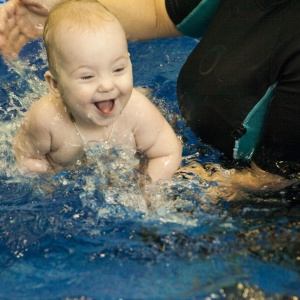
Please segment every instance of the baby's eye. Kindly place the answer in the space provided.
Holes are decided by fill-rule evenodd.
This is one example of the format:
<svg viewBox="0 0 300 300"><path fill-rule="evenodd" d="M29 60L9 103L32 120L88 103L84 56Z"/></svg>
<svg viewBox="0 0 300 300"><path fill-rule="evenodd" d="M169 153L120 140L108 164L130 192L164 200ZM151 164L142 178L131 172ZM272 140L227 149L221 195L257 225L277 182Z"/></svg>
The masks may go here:
<svg viewBox="0 0 300 300"><path fill-rule="evenodd" d="M87 75L79 77L83 80L88 80L93 78L93 76L91 75Z"/></svg>
<svg viewBox="0 0 300 300"><path fill-rule="evenodd" d="M120 67L118 68L117 68L113 71L116 73L123 72L125 69L125 67Z"/></svg>

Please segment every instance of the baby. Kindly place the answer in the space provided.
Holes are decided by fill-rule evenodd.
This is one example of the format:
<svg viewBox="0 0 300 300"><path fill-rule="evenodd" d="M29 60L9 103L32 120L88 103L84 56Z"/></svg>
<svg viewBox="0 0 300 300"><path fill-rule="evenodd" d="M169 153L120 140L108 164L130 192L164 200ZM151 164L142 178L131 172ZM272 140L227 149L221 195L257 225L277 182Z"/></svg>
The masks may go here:
<svg viewBox="0 0 300 300"><path fill-rule="evenodd" d="M90 142L109 142L113 140L122 145L128 145L145 155L148 160L147 173L153 181L170 178L179 167L181 163L182 147L173 130L155 106L141 93L133 88L132 66L129 55L126 37L122 27L116 18L95 0L66 0L53 7L46 22L43 35L48 57L49 69L44 75L51 92L34 103L26 114L21 126L14 139L13 146L16 159L22 170L34 174L48 172L56 172L70 166L83 159L85 145Z"/></svg>

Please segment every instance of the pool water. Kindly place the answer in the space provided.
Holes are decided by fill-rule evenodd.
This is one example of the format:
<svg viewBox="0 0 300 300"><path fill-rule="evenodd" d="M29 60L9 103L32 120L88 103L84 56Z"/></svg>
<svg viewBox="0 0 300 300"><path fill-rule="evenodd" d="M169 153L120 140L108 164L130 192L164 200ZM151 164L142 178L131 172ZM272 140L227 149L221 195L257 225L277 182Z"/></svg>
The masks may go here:
<svg viewBox="0 0 300 300"><path fill-rule="evenodd" d="M121 147L112 149L107 145L94 145L86 152L91 163L72 171L64 171L54 176L46 175L35 179L19 175L11 150L11 139L25 110L47 90L43 82L43 74L47 68L45 54L41 41L36 41L26 46L18 61L10 62L0 60L1 133L0 138L0 210L0 299L223 299L297 299L300 295L300 209L298 195L287 195L276 198L257 198L243 201L211 203L207 192L211 184L198 179L175 178L149 185L148 189L153 201L152 210L148 212L138 186L139 174L132 168L137 161L131 150ZM177 75L186 57L198 41L186 38L173 39L129 44L134 71L134 84L149 89L149 97L160 109L184 143L184 156L197 157L200 162L218 161L218 152L202 144L194 137L180 115L176 100L176 83Z"/></svg>

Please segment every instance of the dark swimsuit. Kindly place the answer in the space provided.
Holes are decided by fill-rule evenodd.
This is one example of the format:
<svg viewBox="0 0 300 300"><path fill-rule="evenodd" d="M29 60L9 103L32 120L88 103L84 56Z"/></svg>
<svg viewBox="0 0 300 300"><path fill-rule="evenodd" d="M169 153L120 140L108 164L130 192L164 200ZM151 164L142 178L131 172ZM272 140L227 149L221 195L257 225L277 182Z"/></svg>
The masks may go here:
<svg viewBox="0 0 300 300"><path fill-rule="evenodd" d="M177 88L179 103L182 112L193 132L205 142L220 150L224 155L238 161L253 161L264 170L287 177L299 174L300 170L300 7L300 0L165 0L168 13L176 26L183 34L195 37L202 37L201 41L190 55L180 73Z"/></svg>

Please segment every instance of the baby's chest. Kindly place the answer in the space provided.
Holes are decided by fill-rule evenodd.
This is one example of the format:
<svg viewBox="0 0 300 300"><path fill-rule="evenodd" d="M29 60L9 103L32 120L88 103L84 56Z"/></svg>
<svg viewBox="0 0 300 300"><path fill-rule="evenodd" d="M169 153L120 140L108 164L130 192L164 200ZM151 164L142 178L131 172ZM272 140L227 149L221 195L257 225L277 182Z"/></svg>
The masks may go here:
<svg viewBox="0 0 300 300"><path fill-rule="evenodd" d="M84 152L84 143L81 138L74 130L75 129L66 126L58 130L53 134L51 151L49 155L54 162L61 165L66 165L73 164L77 160L81 158Z"/></svg>
<svg viewBox="0 0 300 300"><path fill-rule="evenodd" d="M136 149L135 133L122 126L115 124L107 136L100 131L96 134L90 135L83 135L83 133L77 130L73 123L72 126L65 126L59 129L53 134L52 149L49 155L54 162L60 165L71 165L80 161L84 154L85 150L92 146L96 144L105 144L111 147L119 146L127 148Z"/></svg>

